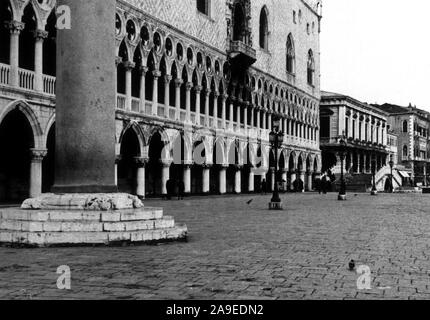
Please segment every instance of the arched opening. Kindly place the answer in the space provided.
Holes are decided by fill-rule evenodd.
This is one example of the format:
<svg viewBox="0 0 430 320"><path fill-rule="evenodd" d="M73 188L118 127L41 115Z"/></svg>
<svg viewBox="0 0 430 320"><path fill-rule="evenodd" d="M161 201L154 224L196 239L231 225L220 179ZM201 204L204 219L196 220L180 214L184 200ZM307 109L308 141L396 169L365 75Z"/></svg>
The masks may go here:
<svg viewBox="0 0 430 320"><path fill-rule="evenodd" d="M160 104L164 104L165 102L165 89L166 83L165 81L167 73L167 66L165 58L163 57L160 63L160 69L161 77L159 78L158 85L158 103Z"/></svg>
<svg viewBox="0 0 430 320"><path fill-rule="evenodd" d="M118 64L117 69L117 93L121 94L125 94L126 92L126 71L124 66L124 62L126 62L129 60L128 55L128 51L126 46L125 41L123 41L120 46L119 51L119 56L122 60L122 62Z"/></svg>
<svg viewBox="0 0 430 320"><path fill-rule="evenodd" d="M10 30L7 28L6 23L12 20L12 10L9 1L1 1L0 4L0 43L2 44L0 48L0 63L10 64Z"/></svg>
<svg viewBox="0 0 430 320"><path fill-rule="evenodd" d="M227 179L226 177L227 183L227 193L234 193L235 191L236 174L238 170L239 162L239 156L238 147L234 141L230 148L228 156L228 162L229 166L227 170Z"/></svg>
<svg viewBox="0 0 430 320"><path fill-rule="evenodd" d="M262 183L265 178L261 173L262 172L264 163L263 162L262 150L261 145L259 145L257 150L256 157L257 158L253 159L253 164L256 170L259 174L254 175L254 188L257 192L261 192L262 190Z"/></svg>
<svg viewBox="0 0 430 320"><path fill-rule="evenodd" d="M286 66L287 72L291 74L294 74L295 70L294 66L295 64L295 52L293 39L291 34L290 34L287 39L287 47Z"/></svg>
<svg viewBox="0 0 430 320"><path fill-rule="evenodd" d="M250 190L250 184L249 177L251 172L254 168L253 167L253 162L251 148L249 144L248 144L244 151L243 158L244 162L243 165L241 172L241 187L242 193L247 192Z"/></svg>
<svg viewBox="0 0 430 320"><path fill-rule="evenodd" d="M314 73L315 71L314 58L312 50L309 50L308 54L307 71L307 78L308 84L313 86L314 84Z"/></svg>
<svg viewBox="0 0 430 320"><path fill-rule="evenodd" d="M213 194L218 194L220 190L219 180L220 170L220 169L223 164L223 147L222 143L218 140L217 140L214 145L213 153L212 157L213 163L210 174L210 192Z"/></svg>
<svg viewBox="0 0 430 320"><path fill-rule="evenodd" d="M196 89L198 85L198 78L196 69L193 73L192 81L193 85L193 87L191 93L191 112L196 112ZM194 120L193 122L195 122Z"/></svg>
<svg viewBox="0 0 430 320"><path fill-rule="evenodd" d="M37 28L37 21L33 6L31 2L25 7L22 21L25 25L24 30L20 33L19 42L19 67L25 69L29 70L34 71L35 67L35 40L34 33Z"/></svg>
<svg viewBox="0 0 430 320"><path fill-rule="evenodd" d="M24 200L29 197L30 177L30 162L31 160L30 149L34 147L34 137L31 125L25 115L20 110L16 109L7 114L0 125L0 148L4 156L0 157L0 202L4 203L8 203L12 202L16 203Z"/></svg>
<svg viewBox="0 0 430 320"><path fill-rule="evenodd" d="M336 166L337 162L336 156L335 154L331 152L323 151L322 154L322 171L323 173L333 169ZM347 162L348 161L349 161L349 166L350 167L351 167L350 160L348 158L350 158L351 157L347 157Z"/></svg>
<svg viewBox="0 0 430 320"><path fill-rule="evenodd" d="M261 11L260 14L260 36L259 38L260 48L267 50L268 48L268 38L269 34L268 21L268 15L267 8L268 7L264 6Z"/></svg>
<svg viewBox="0 0 430 320"><path fill-rule="evenodd" d="M162 191L161 181L162 169L161 160L161 156L164 145L160 133L156 132L152 137L150 141L149 150L149 160L145 172L146 175L145 182L146 195L149 196L161 195ZM172 174L170 177L172 178Z"/></svg>
<svg viewBox="0 0 430 320"><path fill-rule="evenodd" d="M135 64L135 66L132 71L132 96L138 98L140 98L141 75L142 61L142 57L141 52L139 48L137 48L134 54L133 61ZM132 110L135 111L139 111L137 110Z"/></svg>
<svg viewBox="0 0 430 320"><path fill-rule="evenodd" d="M404 121L403 122L403 133L408 133L408 121L406 120Z"/></svg>
<svg viewBox="0 0 430 320"><path fill-rule="evenodd" d="M154 75L153 73L155 69L155 62L152 51L151 51L148 58L147 63L147 67L148 69L145 76L145 96L146 100L151 101L153 100L153 88L154 82L153 84L154 79Z"/></svg>
<svg viewBox="0 0 430 320"><path fill-rule="evenodd" d="M124 134L121 144L121 159L118 165L118 187L119 191L124 193L135 194L136 190L137 181L136 174L136 159L141 153L140 148L139 139L136 133L133 129L128 129Z"/></svg>
<svg viewBox="0 0 430 320"><path fill-rule="evenodd" d="M244 10L241 4L240 3L236 3L234 7L233 24L233 41L242 41L244 40L245 32L245 17Z"/></svg>
<svg viewBox="0 0 430 320"><path fill-rule="evenodd" d="M178 75L177 68L175 63L174 62L171 68L171 73L172 79L169 84L169 93L170 97L169 102L170 106L175 106L176 100L176 85L175 81L178 79Z"/></svg>
<svg viewBox="0 0 430 320"><path fill-rule="evenodd" d="M294 181L295 183L295 177L294 179L293 174L296 174L296 169L295 165L294 156L293 154L290 154L289 161L289 168L288 181L288 185L291 191Z"/></svg>
<svg viewBox="0 0 430 320"><path fill-rule="evenodd" d="M186 69L186 67L183 67L182 76L183 83L181 85L180 91L181 109L185 110L186 108L186 88L188 80L188 75Z"/></svg>
<svg viewBox="0 0 430 320"><path fill-rule="evenodd" d="M215 100L214 100L216 88L215 87L215 83L213 79L212 80L210 89L209 102L209 116L211 117L215 117L214 108L215 110Z"/></svg>
<svg viewBox="0 0 430 320"><path fill-rule="evenodd" d="M47 23L45 29L48 33L48 37L44 40L43 45L43 73L50 76L56 76L56 42L57 30L56 26L57 20L56 14L54 8L47 19Z"/></svg>
<svg viewBox="0 0 430 320"><path fill-rule="evenodd" d="M46 149L47 147L47 154L43 160L42 165L42 193L49 193L51 189L54 184L55 174L55 143L56 135L55 122L49 130L47 138Z"/></svg>
<svg viewBox="0 0 430 320"><path fill-rule="evenodd" d="M208 89L207 80L206 81L206 76L204 73L202 83L202 88L203 88L200 94L200 108L201 114L205 114L206 110L205 109L206 105L206 101L207 97L206 93Z"/></svg>
<svg viewBox="0 0 430 320"><path fill-rule="evenodd" d="M178 192L179 183L184 180L184 163L187 157L186 156L188 150L183 136L181 133L175 140L173 146L173 162L170 167L170 180L174 182L174 189L176 195Z"/></svg>
<svg viewBox="0 0 430 320"><path fill-rule="evenodd" d="M206 162L206 150L203 141L199 141L194 144L193 152L193 156L194 164L191 169L191 194L199 194L203 193L203 166Z"/></svg>

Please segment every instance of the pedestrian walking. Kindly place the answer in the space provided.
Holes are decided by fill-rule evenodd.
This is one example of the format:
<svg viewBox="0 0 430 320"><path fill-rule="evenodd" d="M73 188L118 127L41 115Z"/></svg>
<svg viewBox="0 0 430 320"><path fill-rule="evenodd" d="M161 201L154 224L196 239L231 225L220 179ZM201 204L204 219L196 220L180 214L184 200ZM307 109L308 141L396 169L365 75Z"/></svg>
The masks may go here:
<svg viewBox="0 0 430 320"><path fill-rule="evenodd" d="M266 179L263 179L262 183L261 184L261 188L262 194L266 195L267 193L267 184Z"/></svg>

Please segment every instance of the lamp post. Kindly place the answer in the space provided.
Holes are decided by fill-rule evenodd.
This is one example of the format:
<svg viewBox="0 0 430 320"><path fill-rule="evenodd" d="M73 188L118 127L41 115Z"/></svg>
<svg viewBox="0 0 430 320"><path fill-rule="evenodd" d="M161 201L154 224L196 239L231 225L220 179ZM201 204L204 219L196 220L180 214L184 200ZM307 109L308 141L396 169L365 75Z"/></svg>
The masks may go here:
<svg viewBox="0 0 430 320"><path fill-rule="evenodd" d="M371 195L373 196L377 196L378 192L377 193L376 182L376 162L375 155L373 155L372 158L372 171L373 181Z"/></svg>
<svg viewBox="0 0 430 320"><path fill-rule="evenodd" d="M391 160L389 163L389 165L391 170L390 174L391 184L390 192L393 193L394 193L393 177L393 172L394 162Z"/></svg>
<svg viewBox="0 0 430 320"><path fill-rule="evenodd" d="M346 199L346 183L344 177L344 160L345 162L347 144L345 136L341 136L339 141L340 147L339 155L341 160L341 184L339 193L338 198L339 201L345 201Z"/></svg>
<svg viewBox="0 0 430 320"><path fill-rule="evenodd" d="M274 116L272 120L272 131L269 135L269 140L271 145L275 152L275 179L273 195L270 203L269 204L269 210L283 210L282 202L279 195L278 184L278 149L282 146L284 138L284 134L280 130L280 119L278 116Z"/></svg>

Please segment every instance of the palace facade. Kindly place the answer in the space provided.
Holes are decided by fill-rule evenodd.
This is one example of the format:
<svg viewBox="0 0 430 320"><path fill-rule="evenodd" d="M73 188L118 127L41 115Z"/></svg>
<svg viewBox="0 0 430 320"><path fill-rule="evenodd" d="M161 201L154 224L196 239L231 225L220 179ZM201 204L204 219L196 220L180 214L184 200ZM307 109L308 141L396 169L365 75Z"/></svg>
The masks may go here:
<svg viewBox="0 0 430 320"><path fill-rule="evenodd" d="M116 172L119 191L133 193L142 197L165 195L167 181L183 181L186 193L196 194L256 192L265 178L270 188L274 186L276 162L280 169L278 179L287 181L288 188L292 188L293 182L300 179L308 190L313 190L313 177L320 173L322 164L319 140L320 66L319 38L321 18L321 1L299 0L280 1L248 0L163 0L128 0L117 2L117 12L112 14L112 26L116 28L116 52L112 54L112 61L117 67L116 133ZM0 4L0 144L3 155L0 159L0 202L14 202L49 191L54 182L55 136L55 95L56 69L56 27L55 0L3 0ZM279 119L285 138L277 160L269 142L273 119Z"/></svg>

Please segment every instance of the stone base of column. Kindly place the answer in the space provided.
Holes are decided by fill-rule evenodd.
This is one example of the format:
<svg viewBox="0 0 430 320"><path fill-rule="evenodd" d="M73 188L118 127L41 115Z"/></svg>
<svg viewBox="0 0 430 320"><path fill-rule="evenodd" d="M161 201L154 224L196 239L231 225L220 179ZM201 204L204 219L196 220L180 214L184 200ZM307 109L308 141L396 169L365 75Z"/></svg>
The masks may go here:
<svg viewBox="0 0 430 320"><path fill-rule="evenodd" d="M0 209L0 244L23 247L77 246L94 245L110 245L141 244L168 241L186 240L188 231L186 225L176 224L174 218L163 215L163 210L159 208L145 208L140 198L126 194L69 194L63 195L45 194L37 198L26 200L22 205L21 209Z"/></svg>
<svg viewBox="0 0 430 320"><path fill-rule="evenodd" d="M281 202L270 202L269 205L269 210L283 210L283 203Z"/></svg>
<svg viewBox="0 0 430 320"><path fill-rule="evenodd" d="M114 193L118 192L118 188L116 185L106 186L100 185L88 186L80 185L72 186L68 186L54 185L51 189L52 192L56 194L93 194Z"/></svg>
<svg viewBox="0 0 430 320"><path fill-rule="evenodd" d="M347 196L345 195L338 195L338 200L341 201L346 201L347 200Z"/></svg>

